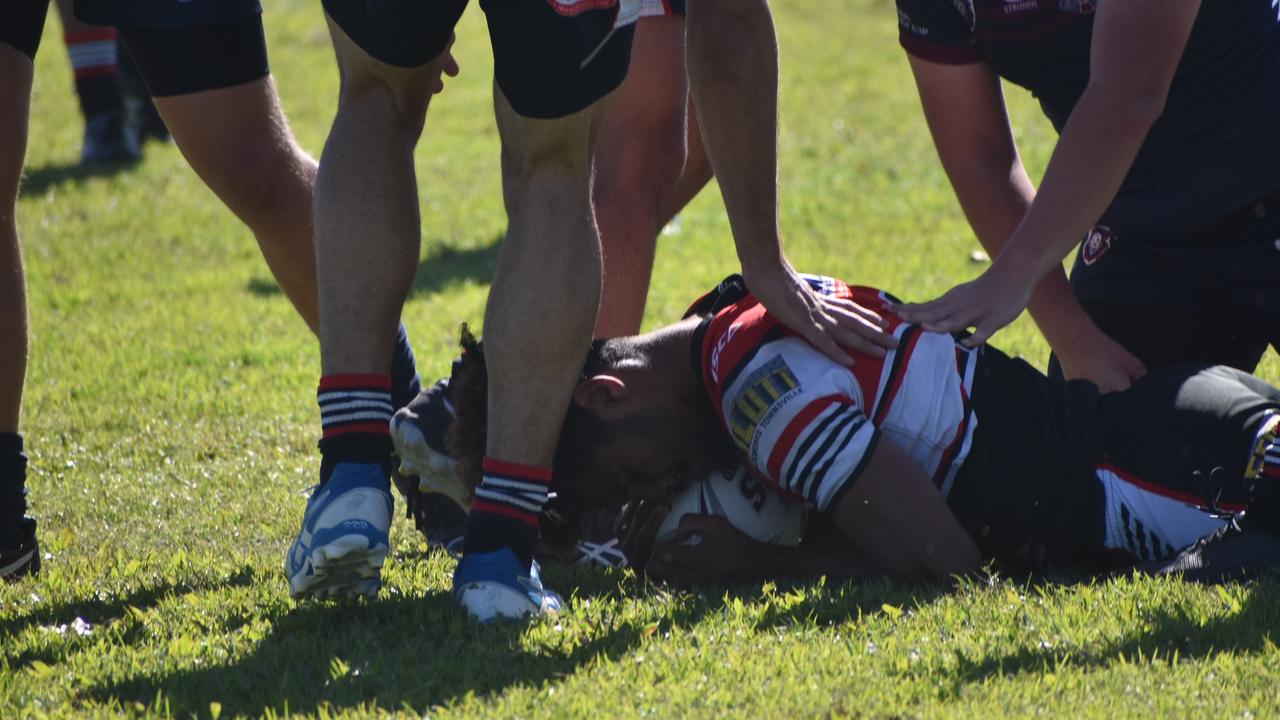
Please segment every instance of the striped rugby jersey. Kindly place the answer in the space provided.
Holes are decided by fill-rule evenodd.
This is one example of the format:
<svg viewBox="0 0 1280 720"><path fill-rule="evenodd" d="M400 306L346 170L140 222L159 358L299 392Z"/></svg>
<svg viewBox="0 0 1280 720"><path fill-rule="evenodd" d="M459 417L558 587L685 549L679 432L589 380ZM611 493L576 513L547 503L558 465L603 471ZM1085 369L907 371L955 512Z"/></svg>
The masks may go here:
<svg viewBox="0 0 1280 720"><path fill-rule="evenodd" d="M831 277L803 276L820 293L849 299L884 316L900 345L880 359L854 351L854 366L841 366L823 355L772 316L735 276L693 305L689 315L706 314L694 343L704 384L721 421L744 460L769 486L804 499L824 511L834 506L858 478L882 436L904 449L946 494L969 450L976 426L969 398L979 351L963 347L950 335L927 332L890 314L885 304L893 298L873 288L851 287Z"/></svg>

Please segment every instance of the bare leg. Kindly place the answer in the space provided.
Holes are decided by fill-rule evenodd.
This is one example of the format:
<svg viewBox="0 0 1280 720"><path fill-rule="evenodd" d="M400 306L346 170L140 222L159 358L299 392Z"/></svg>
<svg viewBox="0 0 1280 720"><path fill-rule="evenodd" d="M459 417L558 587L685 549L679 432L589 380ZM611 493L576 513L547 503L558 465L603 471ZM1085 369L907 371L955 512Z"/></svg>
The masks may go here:
<svg viewBox="0 0 1280 720"><path fill-rule="evenodd" d="M644 18L637 23L630 71L602 128L596 163L594 198L603 252L603 293L594 333L596 337L614 337L637 334L640 330L654 259L657 234L661 227L660 214L670 195L684 163L687 86L684 69L684 20L680 16Z"/></svg>
<svg viewBox="0 0 1280 720"><path fill-rule="evenodd" d="M687 101L687 149L683 171L676 182L674 189L666 201L659 215L661 228L669 223L710 181L714 176L702 139L700 125L694 104L691 98Z"/></svg>
<svg viewBox="0 0 1280 720"><path fill-rule="evenodd" d="M379 63L363 52L336 24L329 23L342 76L339 109L324 150L316 186L316 248L320 286L320 333L323 373L387 373L399 315L416 269L420 239L419 216L413 151L424 124L433 80L440 75L444 56L421 68L403 69Z"/></svg>
<svg viewBox="0 0 1280 720"><path fill-rule="evenodd" d="M28 124L33 67L31 60L7 44L0 43L0 310L0 434L18 432L28 349L27 309L23 267L16 222L16 200L27 142Z"/></svg>
<svg viewBox="0 0 1280 720"><path fill-rule="evenodd" d="M486 359L489 379L487 457L527 466L549 467L574 384L585 358L597 312L601 282L601 258L598 232L590 201L593 146L608 108L608 98L574 115L554 120L538 120L519 117L499 91L495 102L503 149L504 194L510 222L485 314Z"/></svg>
<svg viewBox="0 0 1280 720"><path fill-rule="evenodd" d="M277 282L313 332L319 327L313 243L312 206L317 170L316 162L297 145L280 104L273 80L269 77L237 86L189 94L155 98L155 104L187 161L211 190L251 229ZM386 351L392 346L384 341Z"/></svg>

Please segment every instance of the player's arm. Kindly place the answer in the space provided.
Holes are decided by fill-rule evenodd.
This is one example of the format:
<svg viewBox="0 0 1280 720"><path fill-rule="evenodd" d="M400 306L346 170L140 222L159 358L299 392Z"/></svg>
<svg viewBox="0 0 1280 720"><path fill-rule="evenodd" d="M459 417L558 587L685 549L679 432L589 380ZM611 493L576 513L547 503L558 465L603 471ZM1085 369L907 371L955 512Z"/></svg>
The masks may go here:
<svg viewBox="0 0 1280 720"><path fill-rule="evenodd" d="M1010 126L999 79L983 60L964 64L944 64L908 54L926 120L941 161L964 212L981 243L992 257L997 257L1022 220L1036 193L1023 165ZM1123 389L1146 371L1142 364L1115 341L1103 334L1084 312L1059 265L1049 270L1033 291L1028 308L1070 378L1087 377L1106 391Z"/></svg>
<svg viewBox="0 0 1280 720"><path fill-rule="evenodd" d="M1017 316L1027 306L1034 284L1057 266L1112 202L1150 129L1163 110L1169 88L1200 6L1200 0L1130 0L1099 5L1092 35L1090 80L1065 126L1038 193L1018 227L990 269L977 280L961 285L937 300L900 308L905 316L931 330L952 331L976 327L969 344L978 345Z"/></svg>
<svg viewBox="0 0 1280 720"><path fill-rule="evenodd" d="M855 552L889 577L906 580L937 580L970 573L980 569L983 560L976 543L955 517L932 481L906 452L881 435L858 476L827 511L827 516L848 540Z"/></svg>
<svg viewBox="0 0 1280 720"><path fill-rule="evenodd" d="M689 585L712 583L756 581L786 578L814 578L823 576L834 579L879 576L877 569L861 558L844 538L828 533L808 533L800 547L790 547L760 542L746 535L722 515L688 515L683 517L673 535L646 554L628 552L628 561L654 578Z"/></svg>
<svg viewBox="0 0 1280 720"><path fill-rule="evenodd" d="M753 293L778 319L807 339L815 348L844 365L852 361L842 346L878 354L897 343L892 335L884 332L880 316L848 300L821 296L800 279L783 252L778 222L777 158L778 48L768 0L691 0L688 4L686 25L688 73L708 158L720 185L744 275Z"/></svg>

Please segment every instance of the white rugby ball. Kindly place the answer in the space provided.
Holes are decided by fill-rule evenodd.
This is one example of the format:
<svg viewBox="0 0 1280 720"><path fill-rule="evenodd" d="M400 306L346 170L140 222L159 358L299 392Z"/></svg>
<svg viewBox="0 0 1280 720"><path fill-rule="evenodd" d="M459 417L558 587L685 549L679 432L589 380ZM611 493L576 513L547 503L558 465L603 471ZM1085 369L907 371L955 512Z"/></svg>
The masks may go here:
<svg viewBox="0 0 1280 720"><path fill-rule="evenodd" d="M760 542L795 547L801 542L807 519L807 509L804 503L785 496L769 488L742 465L735 465L723 469L713 470L706 478L694 482L672 502L672 507L657 535L658 543L667 540L675 534L681 518L687 514L719 515L750 537Z"/></svg>

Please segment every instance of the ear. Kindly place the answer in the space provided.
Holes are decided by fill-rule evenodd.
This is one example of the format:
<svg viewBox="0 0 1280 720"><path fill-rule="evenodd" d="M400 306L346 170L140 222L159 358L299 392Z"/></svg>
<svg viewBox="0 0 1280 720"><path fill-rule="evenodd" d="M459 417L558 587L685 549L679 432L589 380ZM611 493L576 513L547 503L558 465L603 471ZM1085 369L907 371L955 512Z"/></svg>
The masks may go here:
<svg viewBox="0 0 1280 720"><path fill-rule="evenodd" d="M604 374L594 376L579 383L573 392L573 401L585 409L598 413L607 413L610 409L615 408L629 397L629 392L625 383L619 377Z"/></svg>

